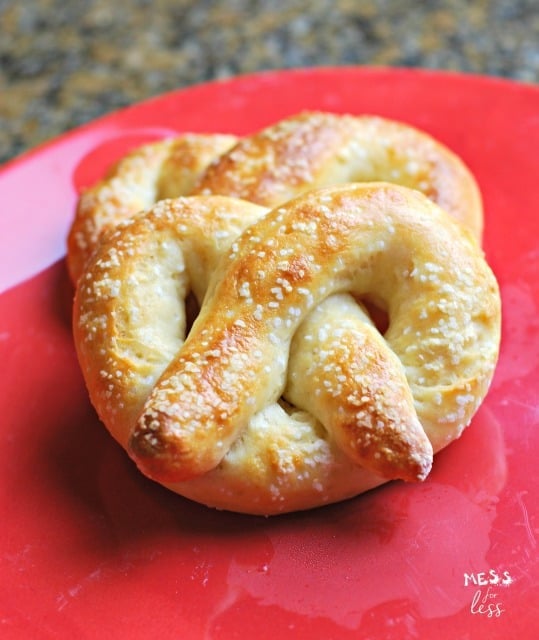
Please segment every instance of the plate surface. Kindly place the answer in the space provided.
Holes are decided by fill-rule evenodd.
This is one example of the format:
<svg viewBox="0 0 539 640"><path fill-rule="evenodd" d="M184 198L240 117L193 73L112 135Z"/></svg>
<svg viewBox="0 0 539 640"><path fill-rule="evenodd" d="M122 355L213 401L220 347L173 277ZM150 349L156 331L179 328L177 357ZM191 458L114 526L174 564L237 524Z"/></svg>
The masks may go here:
<svg viewBox="0 0 539 640"><path fill-rule="evenodd" d="M3 524L0 540L0 635L4 638L179 638L183 640L247 638L375 639L535 638L539 599L538 526L539 480L536 461L539 444L539 202L537 159L539 144L539 91L534 87L493 79L422 71L355 68L329 68L256 74L174 92L106 117L20 157L0 170L0 386L1 392L0 501ZM499 365L489 396L462 438L437 456L431 477L419 486L391 483L351 501L313 511L266 519L212 511L170 493L142 477L97 420L88 401L70 338L71 289L63 260L65 238L79 190L99 177L107 165L133 146L181 131L252 132L286 115L308 108L383 115L423 128L456 151L472 169L481 187L486 211L485 252L500 282L504 308L503 338Z"/></svg>

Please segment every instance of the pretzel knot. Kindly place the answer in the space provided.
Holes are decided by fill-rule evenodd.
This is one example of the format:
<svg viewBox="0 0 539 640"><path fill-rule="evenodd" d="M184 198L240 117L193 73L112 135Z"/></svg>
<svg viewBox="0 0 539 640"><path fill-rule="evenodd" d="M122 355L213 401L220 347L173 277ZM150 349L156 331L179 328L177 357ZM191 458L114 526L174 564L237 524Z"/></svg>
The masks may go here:
<svg viewBox="0 0 539 640"><path fill-rule="evenodd" d="M303 509L348 498L390 479L421 480L430 472L433 454L461 435L488 391L498 354L500 327L500 302L497 283L473 237L440 208L415 190L383 183L348 184L311 191L271 211L231 197L199 196L163 201L106 236L77 286L74 323L75 341L92 402L107 427L146 475L183 495L215 507L264 514ZM369 298L386 309L390 325L382 337L358 301ZM200 312L185 339L184 299L191 288L200 302Z"/></svg>

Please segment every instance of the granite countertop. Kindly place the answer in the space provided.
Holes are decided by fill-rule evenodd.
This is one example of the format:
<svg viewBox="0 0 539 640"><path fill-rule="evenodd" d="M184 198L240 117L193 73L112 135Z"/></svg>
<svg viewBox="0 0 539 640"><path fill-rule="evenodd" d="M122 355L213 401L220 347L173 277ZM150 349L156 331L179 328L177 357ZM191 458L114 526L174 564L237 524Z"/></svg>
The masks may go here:
<svg viewBox="0 0 539 640"><path fill-rule="evenodd" d="M418 2L403 0L128 0L119 4L106 0L33 0L0 0L0 164L43 142L106 113L168 91L210 80L262 70L323 65L373 65L419 67L490 75L535 83L539 80L539 14L535 0L446 0Z"/></svg>

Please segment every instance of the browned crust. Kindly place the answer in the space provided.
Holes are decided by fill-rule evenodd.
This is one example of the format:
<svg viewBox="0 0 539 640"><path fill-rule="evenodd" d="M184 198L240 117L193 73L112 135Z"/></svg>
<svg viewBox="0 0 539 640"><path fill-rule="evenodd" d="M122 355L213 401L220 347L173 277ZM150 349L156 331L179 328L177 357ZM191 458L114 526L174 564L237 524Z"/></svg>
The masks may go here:
<svg viewBox="0 0 539 640"><path fill-rule="evenodd" d="M321 112L304 112L284 119L251 136L242 139L228 152L222 155L202 176L192 194L223 194L242 198L269 207L274 207L310 189L355 181L386 181L418 189L469 228L477 239L482 239L483 215L480 193L474 177L459 157L445 146L424 132L403 123L374 116L339 115Z"/></svg>

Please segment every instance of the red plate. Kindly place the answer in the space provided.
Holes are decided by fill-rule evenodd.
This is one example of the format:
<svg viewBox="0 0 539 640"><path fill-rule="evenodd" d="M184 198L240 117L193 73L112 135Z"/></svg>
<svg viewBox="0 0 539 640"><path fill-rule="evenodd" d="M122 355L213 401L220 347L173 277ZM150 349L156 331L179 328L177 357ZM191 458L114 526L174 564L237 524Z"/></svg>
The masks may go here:
<svg viewBox="0 0 539 640"><path fill-rule="evenodd" d="M0 634L2 638L170 638L186 640L248 638L377 639L536 638L539 580L537 511L539 488L536 459L539 448L539 172L539 91L535 87L486 78L403 70L343 68L263 73L174 92L104 118L21 157L0 172L0 286L1 430L0 463L2 524L0 586ZM267 519L215 512L181 498L143 478L98 422L86 396L70 336L71 289L63 261L65 239L79 189L99 177L107 165L132 146L179 131L219 131L245 134L304 108L383 115L411 123L427 131L455 150L470 165L482 188L486 210L485 253L500 281L504 306L504 331L499 367L487 400L462 438L437 456L431 477L418 487L394 483L347 502L305 513Z"/></svg>

